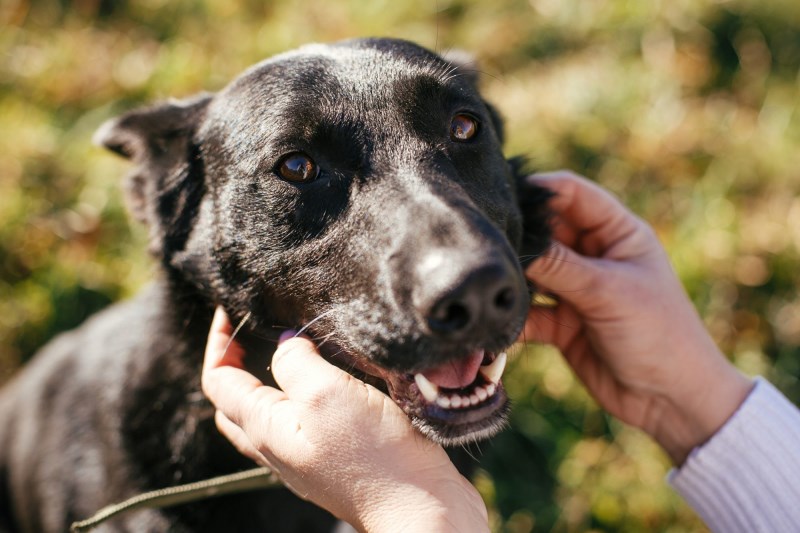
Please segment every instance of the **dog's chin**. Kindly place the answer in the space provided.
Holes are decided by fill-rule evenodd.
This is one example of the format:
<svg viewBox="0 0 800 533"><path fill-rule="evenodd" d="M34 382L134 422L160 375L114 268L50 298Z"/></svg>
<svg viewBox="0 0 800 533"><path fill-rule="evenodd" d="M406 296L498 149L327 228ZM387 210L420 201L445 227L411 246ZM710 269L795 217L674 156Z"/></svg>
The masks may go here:
<svg viewBox="0 0 800 533"><path fill-rule="evenodd" d="M348 368L355 368L364 373L367 381L387 393L393 400L410 418L414 427L431 440L445 446L459 446L486 439L501 431L506 426L510 403L502 384L501 377L506 361L506 353L476 350L463 359L478 359L479 363L465 379L470 381L455 387L447 387L436 384L425 376L436 372L436 368L424 369L411 373L388 369L350 354ZM461 360L455 358L439 366L462 365Z"/></svg>

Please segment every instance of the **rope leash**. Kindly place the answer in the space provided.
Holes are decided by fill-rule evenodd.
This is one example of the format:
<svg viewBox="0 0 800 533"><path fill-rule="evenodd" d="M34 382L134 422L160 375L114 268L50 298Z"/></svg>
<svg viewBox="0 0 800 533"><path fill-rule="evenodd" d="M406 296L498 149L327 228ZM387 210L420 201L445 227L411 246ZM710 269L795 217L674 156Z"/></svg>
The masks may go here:
<svg viewBox="0 0 800 533"><path fill-rule="evenodd" d="M113 504L103 508L90 518L73 523L69 528L72 533L89 531L118 514L135 509L146 508L158 509L223 495L259 489L276 487L281 485L280 479L270 468L262 467L196 482L152 491L135 496L117 504Z"/></svg>
<svg viewBox="0 0 800 533"><path fill-rule="evenodd" d="M115 516L128 511L142 508L159 509L229 494L282 486L280 478L267 466L212 478L207 480L155 490L134 496L122 502L106 506L87 519L71 523L70 532L75 533L89 531ZM252 316L249 311L232 333L223 353L227 351L239 331Z"/></svg>

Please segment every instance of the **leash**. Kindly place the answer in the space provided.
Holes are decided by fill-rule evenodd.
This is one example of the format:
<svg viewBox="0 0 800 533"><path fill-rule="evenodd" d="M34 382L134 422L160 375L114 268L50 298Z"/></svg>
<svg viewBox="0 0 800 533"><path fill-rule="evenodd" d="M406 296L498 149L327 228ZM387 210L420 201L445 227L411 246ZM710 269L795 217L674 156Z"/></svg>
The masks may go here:
<svg viewBox="0 0 800 533"><path fill-rule="evenodd" d="M276 487L282 485L280 479L270 468L262 467L217 477L197 482L156 490L138 495L119 503L110 505L103 508L90 518L75 522L70 527L70 532L75 533L89 531L104 522L121 513L141 508L159 509L223 495L260 489Z"/></svg>
<svg viewBox="0 0 800 533"><path fill-rule="evenodd" d="M70 533L90 531L104 522L122 513L142 508L159 509L229 494L282 486L280 478L269 467L261 467L212 478L207 480L155 490L134 496L122 502L106 506L87 519L71 523ZM252 316L249 311L232 333L224 352L226 352L239 331Z"/></svg>

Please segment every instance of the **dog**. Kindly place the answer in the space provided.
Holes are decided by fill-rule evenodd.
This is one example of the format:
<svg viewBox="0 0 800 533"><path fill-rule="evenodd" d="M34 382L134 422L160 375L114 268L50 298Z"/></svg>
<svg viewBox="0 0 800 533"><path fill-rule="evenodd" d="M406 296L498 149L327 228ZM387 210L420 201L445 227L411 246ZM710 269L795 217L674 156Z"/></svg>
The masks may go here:
<svg viewBox="0 0 800 533"><path fill-rule="evenodd" d="M496 110L479 96L474 64L442 57L410 42L390 39L359 39L327 45L309 45L256 64L219 92L132 111L101 126L95 141L133 162L125 190L132 215L149 227L149 248L161 267L158 278L134 299L109 307L77 329L54 338L0 394L0 531L60 532L104 506L147 491L253 467L216 431L212 408L200 391L201 360L214 308L221 304L236 324L249 317L238 338L248 352L247 367L267 383L274 384L266 370L282 327L302 327L331 361L387 392L425 436L448 447L490 437L503 427L509 403L501 382L506 349L517 339L531 306L520 258L540 256L549 244L547 192L523 179L518 160L507 160L502 153L503 126ZM104 523L102 531L329 531L336 522L332 516L282 489L268 489L160 510L134 511Z"/></svg>

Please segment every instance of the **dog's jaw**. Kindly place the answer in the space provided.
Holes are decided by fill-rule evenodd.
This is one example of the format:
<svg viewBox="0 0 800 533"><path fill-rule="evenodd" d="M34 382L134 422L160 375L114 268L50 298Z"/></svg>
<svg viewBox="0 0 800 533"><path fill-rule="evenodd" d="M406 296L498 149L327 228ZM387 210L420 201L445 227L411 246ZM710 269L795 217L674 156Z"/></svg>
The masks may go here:
<svg viewBox="0 0 800 533"><path fill-rule="evenodd" d="M443 446L451 447L464 445L492 437L506 426L510 403L502 383L502 376L507 357L506 352L495 353L478 350L466 357L449 361L439 366L452 365L463 365L466 359L480 357L480 366L469 378L469 382L458 387L444 387L433 382L425 375L437 371L434 367L413 373L387 369L365 358L344 351L329 344L322 348L323 354L340 366L353 370L368 382L386 393L409 417L414 427L431 440Z"/></svg>
<svg viewBox="0 0 800 533"><path fill-rule="evenodd" d="M406 397L405 408L415 427L422 433L432 440L446 446L459 446L482 440L493 436L505 426L510 403L504 389L501 379L506 360L506 353L494 354L480 351L479 355L484 359L473 381L463 386L456 388L441 387L427 378L424 371L414 375L412 384L408 383L408 375L398 376L391 380L389 388L392 397L401 407L400 397Z"/></svg>

